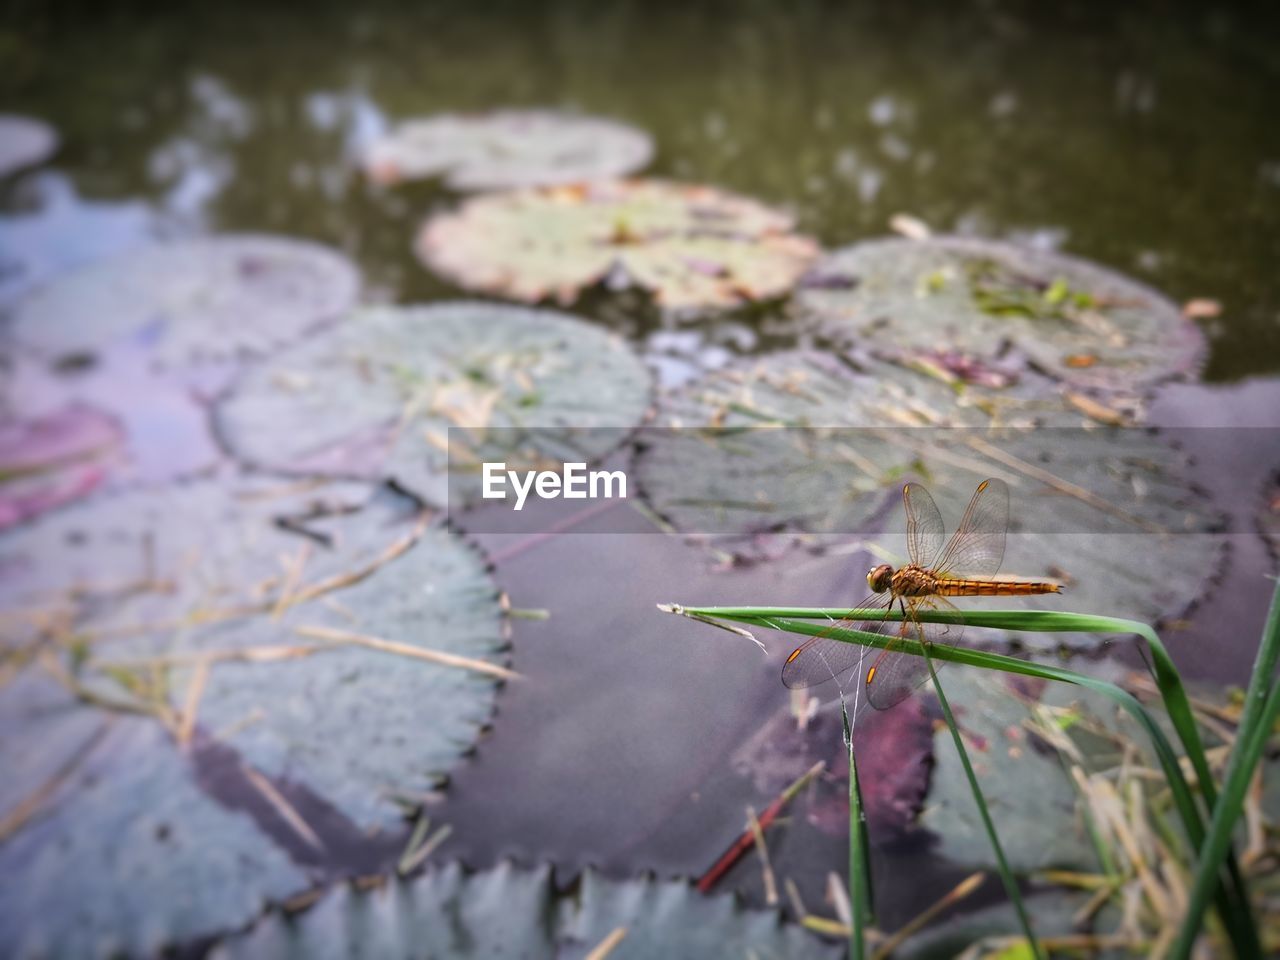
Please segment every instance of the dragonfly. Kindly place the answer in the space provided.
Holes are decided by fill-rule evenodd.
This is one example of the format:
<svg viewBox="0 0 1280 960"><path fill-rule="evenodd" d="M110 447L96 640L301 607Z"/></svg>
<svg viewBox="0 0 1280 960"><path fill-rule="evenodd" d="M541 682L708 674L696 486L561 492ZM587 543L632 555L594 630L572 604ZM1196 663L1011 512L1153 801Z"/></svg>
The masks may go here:
<svg viewBox="0 0 1280 960"><path fill-rule="evenodd" d="M877 709L886 710L906 699L929 675L927 661L902 650L906 640L951 646L959 643L964 627L961 612L946 598L960 596L1024 596L1061 592L1061 585L1051 581L994 579L1004 555L1009 516L1009 487L997 478L980 482L952 538L945 542L945 525L934 499L922 485L911 481L903 486L909 562L897 569L886 563L871 568L866 579L873 592L857 609L893 609L896 605L903 616L901 622L845 618L792 651L783 667L782 680L788 688L806 688L835 679L862 662L867 650L860 645L836 640L828 634L845 627L878 634L891 624L897 632L866 671L863 679L868 701ZM935 609L953 614L954 622L944 623L921 621L919 614Z"/></svg>

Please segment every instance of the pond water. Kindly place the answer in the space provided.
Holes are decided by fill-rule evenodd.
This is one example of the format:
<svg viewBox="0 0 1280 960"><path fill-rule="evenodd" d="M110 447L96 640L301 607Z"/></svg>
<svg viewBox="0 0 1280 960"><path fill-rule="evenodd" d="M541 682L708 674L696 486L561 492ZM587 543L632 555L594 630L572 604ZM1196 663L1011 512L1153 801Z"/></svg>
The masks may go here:
<svg viewBox="0 0 1280 960"><path fill-rule="evenodd" d="M359 261L374 299L411 304L459 294L422 267L411 252L415 228L457 199L430 181L386 190L369 185L354 163L364 145L399 119L437 112L523 105L566 107L617 118L651 132L658 146L652 174L728 188L795 212L801 228L830 248L887 233L891 216L907 212L937 231L1007 239L1083 256L1145 281L1178 301L1206 297L1222 304L1221 316L1201 321L1210 346L1201 384L1165 388L1153 405L1153 420L1200 427L1280 425L1280 129L1272 120L1280 73L1276 8L1245 16L1226 6L1135 4L1112 10L983 2L930 11L895 2L838 11L831 4L335 3L309 4L305 16L256 4L165 5L140 16L127 5L35 4L0 26L0 109L48 119L63 139L53 163L0 184L0 305L9 305L56 271L157 238L225 231L278 233L332 244ZM833 557L790 573L768 565L716 573L706 554L675 539L591 531L590 520L575 535L533 544L492 532L477 539L498 558L496 576L517 607L548 609L548 621L515 623L513 666L526 677L501 692L492 730L454 774L437 816L456 831L438 856L485 868L504 858L679 877L700 874L740 831L743 806L764 807L773 796L731 759L787 702L777 678L779 640L768 661L743 641L656 615L656 601L840 604L861 579L862 557ZM778 343L765 315L671 326L652 311L579 310L629 337L669 384ZM1218 591L1170 644L1195 677L1237 683L1246 675L1266 599L1254 589ZM1224 583L1272 563L1251 525L1258 491L1280 457L1216 447L1206 430L1198 477L1240 528ZM886 926L902 922L959 878L950 868L922 875L929 851L919 841L878 851ZM825 871L843 869L844 841L811 829L782 841L780 866L793 872L811 907L822 902ZM400 849L381 840L373 853L339 844L335 873L383 867ZM203 440L180 445L185 467L206 466L220 454ZM725 884L761 896L757 869L743 865ZM181 432L200 417L194 401L162 429ZM167 439L148 447L147 471L162 475ZM1224 631L1251 639L1225 654L1212 645ZM21 381L22 389L50 390L42 376Z"/></svg>

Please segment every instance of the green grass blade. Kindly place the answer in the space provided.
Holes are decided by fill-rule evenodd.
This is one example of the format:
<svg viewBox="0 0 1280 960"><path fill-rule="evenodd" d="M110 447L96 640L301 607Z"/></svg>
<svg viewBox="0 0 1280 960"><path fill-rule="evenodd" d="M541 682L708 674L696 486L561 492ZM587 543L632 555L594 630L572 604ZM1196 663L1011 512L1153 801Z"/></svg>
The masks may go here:
<svg viewBox="0 0 1280 960"><path fill-rule="evenodd" d="M1236 739L1224 777L1222 794L1215 807L1207 838L1197 846L1200 852L1187 910L1170 955L1175 960L1183 960L1190 955L1211 895L1219 885L1221 867L1231 848L1232 833L1241 814L1246 793L1280 709L1280 689L1274 676L1277 661L1280 657L1280 582L1274 593L1246 696Z"/></svg>
<svg viewBox="0 0 1280 960"><path fill-rule="evenodd" d="M1167 738L1135 697L1114 684L1068 670L968 648L934 646L932 657L982 668L1080 685L1109 697L1140 724L1152 742L1176 808L1193 847L1200 849L1206 835L1202 816ZM670 611L701 618L728 620L811 636L820 636L882 649L891 642L902 642L902 651L921 657L924 650L914 641L830 625L841 618L899 621L902 613L883 609L849 610L825 608L744 607L672 607ZM1018 610L976 610L963 612L921 611L920 618L933 622L963 622L972 626L1024 631L1130 633L1157 640L1152 650L1167 685L1182 689L1172 662L1150 627L1137 621L1076 613ZM1248 956L1260 949L1247 895L1231 849L1226 850L1229 884L1216 890L1217 907L1238 954ZM1209 782L1207 761L1183 692L1179 712L1191 721L1191 729L1175 718L1174 724L1198 774Z"/></svg>
<svg viewBox="0 0 1280 960"><path fill-rule="evenodd" d="M970 760L943 689L938 679L929 649L925 646L923 653L946 723L951 733L973 796L996 858L998 870L1007 894L1014 908L1028 945L1034 956L1040 960L1045 957L1035 935L1016 879L1007 861L983 794L972 767Z"/></svg>
<svg viewBox="0 0 1280 960"><path fill-rule="evenodd" d="M849 829L848 888L851 918L851 926L848 953L850 960L864 960L866 953L865 924L871 916L870 876L865 816L863 810L852 735L852 727L843 700L841 706L844 735L848 753Z"/></svg>

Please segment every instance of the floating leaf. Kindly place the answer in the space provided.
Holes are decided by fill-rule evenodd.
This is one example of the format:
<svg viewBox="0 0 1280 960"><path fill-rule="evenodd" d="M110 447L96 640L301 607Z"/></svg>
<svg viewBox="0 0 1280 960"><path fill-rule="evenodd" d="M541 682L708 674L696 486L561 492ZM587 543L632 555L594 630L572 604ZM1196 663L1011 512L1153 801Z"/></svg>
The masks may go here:
<svg viewBox="0 0 1280 960"><path fill-rule="evenodd" d="M0 306L7 307L59 274L132 247L153 242L158 214L149 204L140 200L98 200L81 197L73 180L65 175L50 171L33 178L23 188L34 195L29 207L0 217Z"/></svg>
<svg viewBox="0 0 1280 960"><path fill-rule="evenodd" d="M0 530L91 492L102 482L118 457L123 435L117 422L99 411L74 404L48 415L22 421L0 421Z"/></svg>
<svg viewBox="0 0 1280 960"><path fill-rule="evenodd" d="M111 718L75 703L66 693L30 670L0 691L0 798L6 827L26 804L28 817L16 834L0 839L0 868L11 881L0 885L0 953L10 958L152 956L168 945L187 942L245 924L267 905L305 889L311 881L244 811L227 808L198 789L191 760L174 750L162 728L147 719Z"/></svg>
<svg viewBox="0 0 1280 960"><path fill-rule="evenodd" d="M917 697L891 712L865 713L857 722L854 743L863 792L863 809L873 843L884 844L899 837L915 819L927 790L933 746L933 724ZM733 754L734 769L751 778L761 795L775 795L803 774L816 760L826 761L827 777L807 793L802 808L807 821L831 836L847 836L849 822L847 785L848 763L841 720L833 710L825 712L800 729L790 711L783 708Z"/></svg>
<svg viewBox="0 0 1280 960"><path fill-rule="evenodd" d="M216 411L219 428L235 455L253 464L284 472L391 476L432 503L458 506L480 494L480 463L515 459L592 460L600 457L646 414L650 400L650 377L640 359L617 337L567 314L479 302L452 302L423 307L384 307L359 310L343 324L250 371ZM450 443L455 476L450 487Z"/></svg>
<svg viewBox="0 0 1280 960"><path fill-rule="evenodd" d="M651 292L659 305L677 312L726 309L786 294L819 251L815 241L793 232L794 220L786 214L749 199L708 187L651 180L638 180L485 195L468 200L455 212L438 215L427 222L418 238L417 251L429 267L466 288L529 302L551 298L568 305L587 287L606 280L611 287L635 286Z"/></svg>
<svg viewBox="0 0 1280 960"><path fill-rule="evenodd" d="M359 275L353 263L330 249L308 242L264 236L234 235L182 241L143 248L81 268L35 291L15 308L12 329L17 340L52 358L82 354L127 341L147 346L162 366L180 367L203 361L264 354L351 307L358 293Z"/></svg>
<svg viewBox="0 0 1280 960"><path fill-rule="evenodd" d="M215 739L258 770L318 796L362 830L398 825L405 803L412 805L437 784L490 720L500 665L493 662L505 647L497 594L482 558L460 536L440 527L424 527L410 497L351 484L281 492L255 485L244 488L212 482L137 492L58 512L0 543L0 567L6 571L2 606L23 630L10 630L10 657L22 657L50 637L79 650L78 684L97 702L127 703L167 726L176 741ZM470 668L438 662L438 653L475 661Z"/></svg>
<svg viewBox="0 0 1280 960"><path fill-rule="evenodd" d="M912 241L889 239L861 243L836 251L816 265L796 297L797 314L827 335L891 357L922 350L956 350L978 357L996 357L1009 345L1044 372L1078 386L1118 389L1153 383L1192 370L1205 352L1204 338L1168 299L1128 278L1079 259L994 242L949 238Z"/></svg>
<svg viewBox="0 0 1280 960"><path fill-rule="evenodd" d="M795 927L782 924L776 911L749 911L736 906L731 896L703 897L685 882L648 880L610 881L587 870L575 894L560 894L547 867L527 871L505 863L489 871L468 875L453 863L408 882L394 880L382 888L360 893L343 885L300 916L269 915L246 934L226 940L212 951L212 960L268 956L334 960L368 956L477 957L515 956L581 958L608 939L616 940L610 960L651 957L764 958L836 957L839 951Z"/></svg>
<svg viewBox="0 0 1280 960"><path fill-rule="evenodd" d="M4 113L0 118L0 177L5 177L23 168L41 163L54 153L58 144L58 136L52 127L42 121L29 117Z"/></svg>
<svg viewBox="0 0 1280 960"><path fill-rule="evenodd" d="M648 502L680 531L719 538L718 546L746 559L760 559L754 538L763 533L840 534L858 541L903 528L900 489L906 479L921 479L937 498L951 530L980 480L995 475L1010 482L1013 497L1011 529L1002 569L1006 574L1067 580L1073 608L1150 621L1180 615L1202 594L1224 555L1218 518L1187 478L1184 457L1151 431L1097 426L1041 378L1027 376L1003 390L955 386L895 364L871 363L859 373L832 356L789 351L755 359L720 370L662 399L656 429L646 430L633 472ZM891 556L904 560L905 537L900 533L878 540ZM1030 608L1059 608L1060 596L1018 599ZM1031 646L1057 642L1060 636L1044 634L1019 637ZM850 605L867 593L859 581L850 586Z"/></svg>
<svg viewBox="0 0 1280 960"><path fill-rule="evenodd" d="M372 145L363 162L372 180L386 184L441 175L451 189L469 191L555 185L616 178L636 172L651 160L654 141L643 131L613 120L552 110L500 110L481 114L446 114L406 121Z"/></svg>
<svg viewBox="0 0 1280 960"><path fill-rule="evenodd" d="M1009 865L1018 874L1055 867L1097 871L1097 860L1076 810L1076 790L1058 753L1034 741L1024 725L1029 715L1028 705L1000 680L977 670L964 668L943 670L939 678L950 701ZM929 799L919 823L938 836L937 852L948 859L970 868L986 868L996 861L949 731L941 725L935 735L935 762Z"/></svg>

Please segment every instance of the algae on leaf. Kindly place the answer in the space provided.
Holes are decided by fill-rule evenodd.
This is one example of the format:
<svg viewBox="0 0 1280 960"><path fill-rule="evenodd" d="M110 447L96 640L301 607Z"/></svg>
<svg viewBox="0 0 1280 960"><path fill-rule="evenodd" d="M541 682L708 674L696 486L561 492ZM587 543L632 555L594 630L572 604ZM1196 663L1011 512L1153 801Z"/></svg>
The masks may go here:
<svg viewBox="0 0 1280 960"><path fill-rule="evenodd" d="M680 314L723 310L785 295L819 253L816 241L795 232L793 217L753 200L709 187L656 180L635 180L497 193L468 199L457 211L436 215L425 224L417 240L417 251L428 267L465 288L532 303L550 299L567 306L587 287L603 282L613 288L636 287L651 293L659 306Z"/></svg>
<svg viewBox="0 0 1280 960"><path fill-rule="evenodd" d="M618 337L568 314L481 302L451 302L419 307L381 307L358 310L343 324L248 372L216 410L216 424L234 455L257 466L285 473L391 477L433 504L457 507L479 497L482 461L593 461L605 455L645 416L650 404L650 375L637 355Z"/></svg>
<svg viewBox="0 0 1280 960"><path fill-rule="evenodd" d="M347 310L355 301L361 284L357 268L341 254L315 243L269 236L226 235L147 246L78 269L35 290L15 307L12 330L17 341L54 360L129 342L145 348L160 366L177 369L203 362L262 355Z"/></svg>
<svg viewBox="0 0 1280 960"><path fill-rule="evenodd" d="M373 143L364 157L365 168L372 180L386 184L441 175L449 188L466 191L542 186L609 179L636 173L653 157L653 139L641 130L610 119L545 109L511 110L474 114L444 114L405 121L384 137Z"/></svg>
<svg viewBox="0 0 1280 960"><path fill-rule="evenodd" d="M1172 302L1153 290L1110 270L1075 258L993 242L955 238L937 238L918 241L891 239L863 242L833 252L815 266L796 294L796 312L802 322L833 338L896 359L931 350L956 350L975 357L995 358L1009 348L1047 374L1077 386L1109 390L1130 389L1193 371L1205 351L1205 339Z"/></svg>

